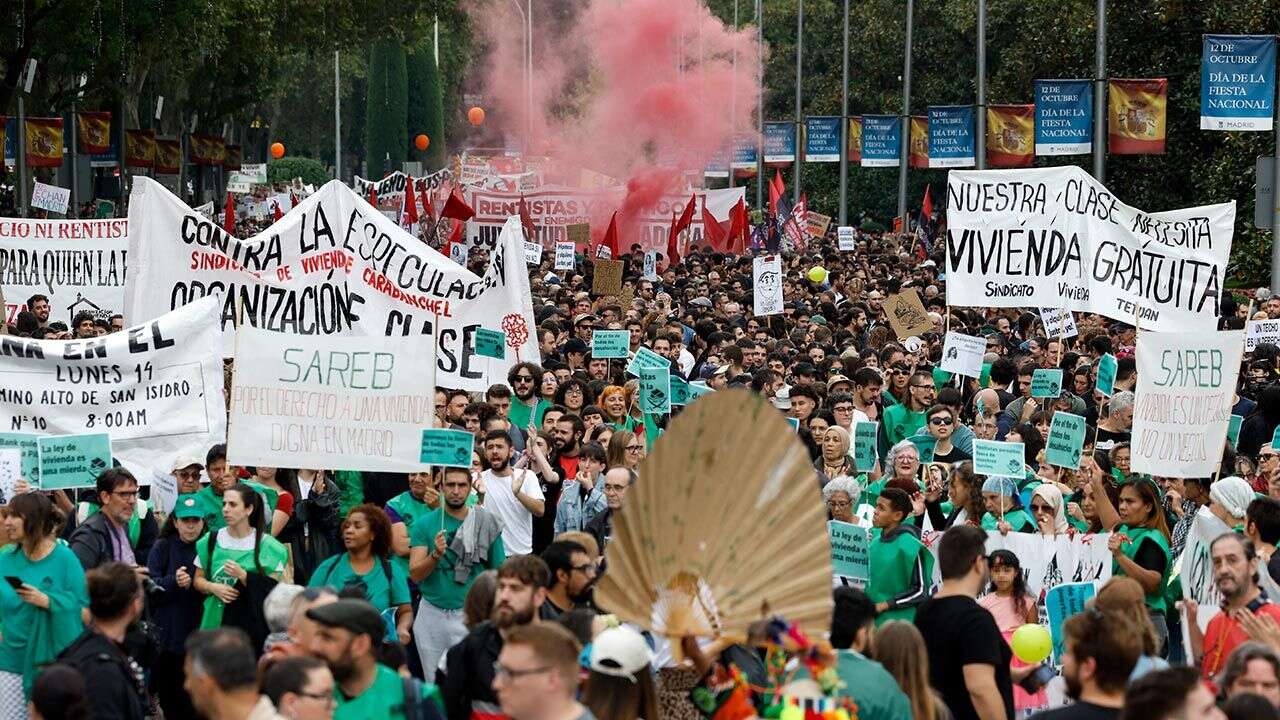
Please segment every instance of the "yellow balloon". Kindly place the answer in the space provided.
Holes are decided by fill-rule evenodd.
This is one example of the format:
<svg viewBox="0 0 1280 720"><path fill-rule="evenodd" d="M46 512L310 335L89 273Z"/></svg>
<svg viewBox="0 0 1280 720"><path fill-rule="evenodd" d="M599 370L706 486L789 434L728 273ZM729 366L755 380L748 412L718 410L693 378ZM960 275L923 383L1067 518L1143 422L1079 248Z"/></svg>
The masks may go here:
<svg viewBox="0 0 1280 720"><path fill-rule="evenodd" d="M796 706L787 706L780 712L779 720L804 720L804 711L800 708Z"/></svg>
<svg viewBox="0 0 1280 720"><path fill-rule="evenodd" d="M1049 631L1039 624L1029 623L1021 626L1014 632L1010 642L1013 653L1022 661L1029 664L1039 663L1048 658L1052 650L1052 640Z"/></svg>
<svg viewBox="0 0 1280 720"><path fill-rule="evenodd" d="M808 279L815 283L822 283L828 278L828 272L823 266L814 266L808 271L807 275Z"/></svg>

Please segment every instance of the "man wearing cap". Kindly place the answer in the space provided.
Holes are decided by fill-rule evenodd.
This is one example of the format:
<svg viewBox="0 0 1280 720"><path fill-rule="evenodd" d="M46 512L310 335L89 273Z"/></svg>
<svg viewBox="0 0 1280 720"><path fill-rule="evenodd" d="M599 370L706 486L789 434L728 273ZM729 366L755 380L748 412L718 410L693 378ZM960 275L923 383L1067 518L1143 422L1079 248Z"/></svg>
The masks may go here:
<svg viewBox="0 0 1280 720"><path fill-rule="evenodd" d="M576 315L574 321L574 330L576 337L586 343L590 343L592 333L595 331L598 320L597 316L587 313Z"/></svg>
<svg viewBox="0 0 1280 720"><path fill-rule="evenodd" d="M375 607L363 599L341 599L335 602L317 606L307 610L306 617L320 625L311 641L310 653L328 664L336 682L334 720L371 720L375 718L406 718L405 703L415 703L422 718L443 718L443 705L438 690L434 685L400 677L394 670L377 662L376 653L386 632L385 624Z"/></svg>

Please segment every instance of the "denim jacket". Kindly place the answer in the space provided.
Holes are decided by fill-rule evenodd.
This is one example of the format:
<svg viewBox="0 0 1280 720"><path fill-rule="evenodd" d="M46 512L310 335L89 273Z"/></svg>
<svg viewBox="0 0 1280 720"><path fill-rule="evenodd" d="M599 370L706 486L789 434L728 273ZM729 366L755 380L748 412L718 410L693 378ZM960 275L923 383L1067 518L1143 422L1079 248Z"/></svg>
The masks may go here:
<svg viewBox="0 0 1280 720"><path fill-rule="evenodd" d="M581 484L575 479L565 481L557 504L554 528L556 534L568 531L583 531L587 524L606 509L607 505L603 492L603 475L598 475L590 493L583 500Z"/></svg>

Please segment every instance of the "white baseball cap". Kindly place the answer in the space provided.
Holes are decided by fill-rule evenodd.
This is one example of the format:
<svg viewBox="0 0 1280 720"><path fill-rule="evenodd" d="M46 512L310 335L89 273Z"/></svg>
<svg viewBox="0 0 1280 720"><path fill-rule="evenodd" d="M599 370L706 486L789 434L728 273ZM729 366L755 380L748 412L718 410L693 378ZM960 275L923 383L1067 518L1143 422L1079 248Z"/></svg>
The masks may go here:
<svg viewBox="0 0 1280 720"><path fill-rule="evenodd" d="M609 676L632 679L634 675L649 666L654 658L644 638L639 632L627 627L614 627L605 629L596 636L591 644L589 662L592 670Z"/></svg>

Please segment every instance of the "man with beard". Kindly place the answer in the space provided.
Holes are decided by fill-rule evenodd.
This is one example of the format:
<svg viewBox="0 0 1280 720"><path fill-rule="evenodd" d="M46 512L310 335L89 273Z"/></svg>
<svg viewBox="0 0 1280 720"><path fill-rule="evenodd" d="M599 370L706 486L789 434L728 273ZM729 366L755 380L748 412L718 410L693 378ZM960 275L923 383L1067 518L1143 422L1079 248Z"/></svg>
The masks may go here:
<svg viewBox="0 0 1280 720"><path fill-rule="evenodd" d="M1118 613L1105 613L1092 609L1069 617L1063 625L1064 651L1062 658L1062 675L1065 681L1067 695L1076 702L1065 707L1041 712L1032 717L1041 720L1112 720L1118 717L1124 704L1124 694L1129 677L1143 649L1142 631L1131 620Z"/></svg>
<svg viewBox="0 0 1280 720"><path fill-rule="evenodd" d="M578 468L580 443L585 431L584 422L575 414L569 413L561 416L550 430L554 442L553 465L558 465L563 471L563 478L576 478Z"/></svg>
<svg viewBox="0 0 1280 720"><path fill-rule="evenodd" d="M597 577L596 561L580 543L561 539L551 543L540 555L549 568L551 583L546 594L546 599L539 609L539 615L542 620L554 621L578 606Z"/></svg>
<svg viewBox="0 0 1280 720"><path fill-rule="evenodd" d="M501 522L503 541L508 553L515 555L532 553L533 541L533 518L543 516L545 509L545 497L536 474L523 468L515 468L510 464L511 452L511 443L506 431L492 430L485 435L483 463L486 469L481 473L480 484L485 493L485 507L498 517Z"/></svg>
<svg viewBox="0 0 1280 720"><path fill-rule="evenodd" d="M1202 675L1207 681L1213 678L1222 670L1235 647L1251 639L1240 620L1240 616L1268 616L1280 623L1280 608L1266 599L1258 584L1258 559L1252 543L1242 535L1233 531L1221 534L1209 545L1215 584L1222 598L1222 610L1210 620L1203 634L1199 632L1197 623L1198 605L1193 601L1184 601L1194 659L1201 662Z"/></svg>
<svg viewBox="0 0 1280 720"><path fill-rule="evenodd" d="M484 570L498 568L506 558L499 520L481 506L471 507L466 504L471 491L469 468L449 467L443 470L440 495L443 499L441 507L425 512L409 527L409 578L418 585L421 594L413 634L424 672L430 677L444 652L466 636L463 608L470 587ZM475 528L475 543L469 552L457 535L462 527Z"/></svg>
<svg viewBox="0 0 1280 720"><path fill-rule="evenodd" d="M438 676L448 718L501 717L497 698L493 689L495 665L508 634L514 629L539 622L538 609L544 602L550 573L545 562L536 556L522 555L508 558L497 571L497 585L491 619L474 627L466 637L446 653L444 666Z"/></svg>
<svg viewBox="0 0 1280 720"><path fill-rule="evenodd" d="M530 425L531 418L535 426L540 426L543 412L551 406L550 402L538 397L538 391L541 386L544 370L536 364L528 362L521 362L513 366L508 373L508 382L515 396L511 401L507 416L513 426L525 431Z"/></svg>
<svg viewBox="0 0 1280 720"><path fill-rule="evenodd" d="M27 299L27 308L35 317L40 328L48 328L51 309L51 305L48 297L41 294L36 294Z"/></svg>
<svg viewBox="0 0 1280 720"><path fill-rule="evenodd" d="M373 605L362 599L342 599L308 609L306 617L319 625L310 643L310 654L326 661L336 682L334 720L366 720L370 718L407 719L406 704L415 704L417 718L443 718L439 691L434 685L402 679L396 671L378 662L377 656L386 628L381 616Z"/></svg>

